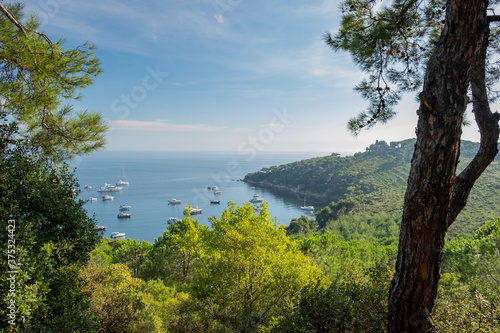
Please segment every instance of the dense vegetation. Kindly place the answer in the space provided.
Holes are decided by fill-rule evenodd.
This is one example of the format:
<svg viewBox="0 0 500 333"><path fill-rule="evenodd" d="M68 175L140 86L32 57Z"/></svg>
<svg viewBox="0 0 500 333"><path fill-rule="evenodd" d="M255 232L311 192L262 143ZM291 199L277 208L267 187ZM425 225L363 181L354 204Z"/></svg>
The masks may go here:
<svg viewBox="0 0 500 333"><path fill-rule="evenodd" d="M270 219L266 209L256 214L251 206L236 207L231 202L219 220L213 217L211 228L200 225L188 216L176 224L170 226L153 244L132 240L114 240L103 238L92 254L91 259L81 275L87 283L85 290L90 293L95 329L114 332L385 332L387 321L387 294L397 250L397 245L369 232L362 238L347 240L342 235L329 232L318 235L285 237L283 228ZM500 287L497 278L500 273L500 219L487 221L474 235L456 238L446 244L443 277L435 311L432 315L436 332L496 332L500 327Z"/></svg>
<svg viewBox="0 0 500 333"><path fill-rule="evenodd" d="M84 282L80 276L80 272L99 239L93 228L96 222L83 208L84 202L76 199L73 189L78 187L76 180L65 166L56 167L38 153L37 147L17 137L18 128L16 123L6 123L3 116L0 128L0 244L2 244L2 254L0 258L0 298L2 306L0 310L0 327L2 331L12 323L11 327L15 330L26 332L45 331L49 332L87 330L93 327L92 319L89 315L90 303L82 287Z"/></svg>
<svg viewBox="0 0 500 333"><path fill-rule="evenodd" d="M382 213L387 214L395 219L401 219L403 202L415 139L393 142L378 141L366 148L365 152L343 157L335 153L330 155L267 168L245 176L244 181L250 184L289 192L301 197L306 197L309 204L315 203L325 207L316 211L316 218L319 230L332 225L332 221L338 221L348 216L357 215L372 216ZM448 236L452 237L461 233L470 233L480 227L484 221L497 216L499 210L500 194L500 166L496 160L486 170L476 183L471 192L468 204L451 227ZM461 147L461 167L474 156L478 149L479 144L463 140Z"/></svg>
<svg viewBox="0 0 500 333"><path fill-rule="evenodd" d="M26 143L13 138L16 128L12 124L3 126L1 188L2 238L2 244L8 244L8 239L15 238L17 267L15 326L9 323L9 309L5 306L0 308L2 330L39 332L362 332L384 332L387 324L387 293L396 257L398 219L387 213L364 215L348 214L328 224L318 233L315 219L302 217L295 222L301 230L288 237L284 227L270 217L266 207L257 214L249 204L238 207L231 202L220 218L212 217L210 227L200 225L187 214L184 219L170 226L153 244L134 240L97 239L93 226L97 221L88 217L71 189L77 185L70 172L53 167ZM436 332L472 331L495 332L500 326L500 291L497 277L500 273L500 220L489 220L473 234L454 238L446 246L442 284L433 317ZM2 304L10 304L9 263L6 256L1 256ZM8 220L16 220L16 234L10 237Z"/></svg>
<svg viewBox="0 0 500 333"><path fill-rule="evenodd" d="M210 227L201 225L189 217L189 208L184 219L172 225L152 244L134 240L113 240L99 237L93 228L97 221L83 209L84 202L77 199L77 180L62 162L70 156L91 151L101 146L105 127L97 116L83 113L72 119L70 107L59 108L61 100L77 97L75 91L88 85L100 70L91 45L76 53L62 50L62 41L54 44L42 33L35 30L38 26L35 15L24 26L14 19L1 16L0 25L5 33L0 48L7 62L0 78L1 115L0 138L0 240L4 252L0 259L0 330L15 332L384 332L387 325L387 295L396 256L402 195L413 144L411 140L388 144L382 141L351 157L330 156L267 169L248 177L246 181L291 190L300 194L332 201L313 218L294 219L286 229L270 216L266 206L257 214L248 203L239 208L231 202L220 218L212 217ZM440 291L432 317L435 332L497 332L500 328L500 219L487 219L497 211L497 164L490 167L473 191L473 202L466 211L461 235L448 241L445 248ZM471 158L478 145L463 142L462 159ZM21 19L22 5L11 5L10 10ZM410 318L418 325L421 317Z"/></svg>

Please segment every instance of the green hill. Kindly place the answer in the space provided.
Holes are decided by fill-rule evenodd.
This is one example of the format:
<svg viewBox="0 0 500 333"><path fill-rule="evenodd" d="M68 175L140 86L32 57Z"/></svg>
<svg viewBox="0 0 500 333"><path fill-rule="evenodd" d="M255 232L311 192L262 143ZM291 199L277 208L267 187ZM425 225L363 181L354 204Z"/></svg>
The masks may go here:
<svg viewBox="0 0 500 333"><path fill-rule="evenodd" d="M321 228L327 221L337 219L341 216L358 214L363 215L372 215L384 213L394 216L401 216L403 201L415 140L409 139L388 144L384 141L379 141L366 148L365 152L343 157L335 153L328 156L314 158L278 166L273 166L245 176L244 181L250 184L292 194L302 198L307 196L307 204L313 204L317 207L326 207L316 211L316 219ZM470 233L480 227L487 219L500 216L500 167L496 159L480 177L470 195L469 202L449 231L450 237L459 233ZM461 169L475 154L480 144L463 140L461 150Z"/></svg>

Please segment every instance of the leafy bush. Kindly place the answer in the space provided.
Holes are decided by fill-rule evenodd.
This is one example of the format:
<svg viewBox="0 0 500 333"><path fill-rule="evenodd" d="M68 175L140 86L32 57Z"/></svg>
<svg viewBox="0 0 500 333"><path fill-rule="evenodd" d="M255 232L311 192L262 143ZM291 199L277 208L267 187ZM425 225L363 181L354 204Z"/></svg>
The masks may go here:
<svg viewBox="0 0 500 333"><path fill-rule="evenodd" d="M434 333L465 332L500 332L500 289L490 291L482 292L467 285L459 283L457 277L450 274L444 274L441 281L439 293L433 313Z"/></svg>
<svg viewBox="0 0 500 333"><path fill-rule="evenodd" d="M354 332L385 332L387 324L387 296L390 283L391 275L388 269L384 267L378 267L365 276L352 276L348 279L333 284L326 289L318 286L305 289L297 307L283 318L282 322L272 330L277 333L301 333Z"/></svg>

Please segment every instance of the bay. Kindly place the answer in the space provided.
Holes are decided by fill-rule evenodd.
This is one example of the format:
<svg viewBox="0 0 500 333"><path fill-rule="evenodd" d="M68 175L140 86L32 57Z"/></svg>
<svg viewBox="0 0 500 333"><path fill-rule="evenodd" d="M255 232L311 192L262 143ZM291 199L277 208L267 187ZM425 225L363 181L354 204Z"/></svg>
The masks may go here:
<svg viewBox="0 0 500 333"><path fill-rule="evenodd" d="M321 156L321 153L289 153L264 152L242 154L237 152L117 152L101 151L79 159L73 163L80 187L79 199L86 200L93 196L98 201L88 201L84 206L90 215L95 214L98 224L107 228L103 234L108 237L115 231L126 233L127 238L152 242L166 230L168 218L173 217L181 219L187 204L202 209L202 214L192 216L203 224L209 224L209 217L214 216L219 218L230 200L239 205L248 202L256 193L268 204L271 216L281 225L288 225L292 218L297 218L305 213L299 207L303 205L303 198L278 194L263 188L255 188L241 181L247 173L259 171L261 168L274 166L314 157ZM106 183L114 184L125 175L130 184L118 192L105 193L96 191ZM131 218L117 218L120 205L131 205ZM107 194L115 197L113 201L103 201L102 196ZM178 205L172 205L167 202L174 198L183 201ZM217 186L222 193L216 196L213 190L207 188ZM211 199L220 200L220 204L210 204ZM90 185L92 189L86 189L84 185Z"/></svg>

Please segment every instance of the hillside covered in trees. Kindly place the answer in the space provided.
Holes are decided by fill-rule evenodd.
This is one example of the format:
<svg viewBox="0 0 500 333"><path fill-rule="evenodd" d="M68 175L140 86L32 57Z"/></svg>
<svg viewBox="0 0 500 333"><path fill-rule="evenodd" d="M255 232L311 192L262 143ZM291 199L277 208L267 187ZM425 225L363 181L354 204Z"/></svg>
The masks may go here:
<svg viewBox="0 0 500 333"><path fill-rule="evenodd" d="M378 141L366 148L365 152L357 153L351 156L341 156L335 153L327 156L314 158L278 166L273 166L245 176L244 181L254 186L266 187L277 191L289 193L301 198L306 197L308 204L316 205L316 219L320 229L326 227L329 221L337 220L344 216L355 215L371 216L382 213L387 214L396 220L401 216L406 185L415 139L391 142ZM460 233L469 233L479 228L485 220L498 216L500 197L500 168L496 159L486 170L473 188L467 205L451 228L448 236L454 236ZM478 142L462 141L460 162L463 165L472 159L479 146Z"/></svg>

